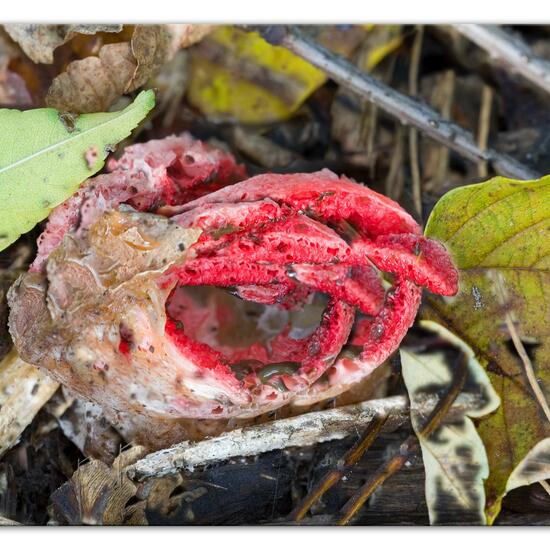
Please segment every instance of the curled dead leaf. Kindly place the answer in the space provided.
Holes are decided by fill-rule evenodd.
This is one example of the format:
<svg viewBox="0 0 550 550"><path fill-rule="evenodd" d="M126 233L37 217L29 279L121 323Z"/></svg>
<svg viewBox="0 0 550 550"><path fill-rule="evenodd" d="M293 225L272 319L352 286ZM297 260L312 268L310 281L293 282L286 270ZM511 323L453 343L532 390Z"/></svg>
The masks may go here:
<svg viewBox="0 0 550 550"><path fill-rule="evenodd" d="M516 488L538 482L542 482L546 480L550 479L550 438L545 438L535 445L515 468L509 478L506 487L506 492L509 492Z"/></svg>
<svg viewBox="0 0 550 550"><path fill-rule="evenodd" d="M198 42L215 29L216 25L198 24L170 24L166 25L171 35L172 40L171 47L176 51L181 48L186 48Z"/></svg>
<svg viewBox="0 0 550 550"><path fill-rule="evenodd" d="M77 34L84 34L91 35L101 32L119 33L122 29L122 25L118 24L94 24L72 25L32 24L8 24L3 26L9 35L35 63L45 63L49 64L53 63L53 54L55 49L65 43Z"/></svg>
<svg viewBox="0 0 550 550"><path fill-rule="evenodd" d="M126 85L125 91L130 91L144 85L150 77L153 74L158 70L167 59L172 57L171 46L172 38L170 30L167 27L155 25L137 25L134 31L130 45L132 54L136 62L136 67L131 79Z"/></svg>
<svg viewBox="0 0 550 550"><path fill-rule="evenodd" d="M61 111L67 111L81 113L105 111L118 96L126 92L128 83L132 80L137 68L136 61L132 53L130 44L126 42L106 45L100 49L98 57L91 56L84 59L71 62L64 73L60 74L53 80L46 97L46 104ZM89 78L93 74L93 81Z"/></svg>
<svg viewBox="0 0 550 550"><path fill-rule="evenodd" d="M204 487L195 488L193 492L184 482L184 478L179 474L152 479L142 483L131 481L124 470L144 455L144 447L136 446L121 453L110 467L97 459L81 464L70 480L53 493L51 512L55 521L62 525L149 525L148 516L152 514L157 518L165 518L163 523L168 523L173 513L185 502L189 502L205 493Z"/></svg>
<svg viewBox="0 0 550 550"><path fill-rule="evenodd" d="M46 97L46 104L61 111L84 113L107 110L119 96L133 91L144 85L149 79L159 71L163 64L171 60L181 47L185 47L200 39L213 28L209 25L136 25L130 41L103 45L97 55L73 61L67 66L66 70L53 80Z"/></svg>
<svg viewBox="0 0 550 550"><path fill-rule="evenodd" d="M111 467L98 460L92 460L80 466L69 481L52 494L52 513L57 522L64 525L124 525L128 516L126 508L129 501L137 492L137 486L123 473L123 469L144 455L143 447L136 446L120 454L116 459Z"/></svg>
<svg viewBox="0 0 550 550"><path fill-rule="evenodd" d="M8 43L8 38L4 33L0 32L0 107L20 107L32 105L32 100L24 80L19 74L9 69L9 64L11 59L16 53L16 47L12 44Z"/></svg>

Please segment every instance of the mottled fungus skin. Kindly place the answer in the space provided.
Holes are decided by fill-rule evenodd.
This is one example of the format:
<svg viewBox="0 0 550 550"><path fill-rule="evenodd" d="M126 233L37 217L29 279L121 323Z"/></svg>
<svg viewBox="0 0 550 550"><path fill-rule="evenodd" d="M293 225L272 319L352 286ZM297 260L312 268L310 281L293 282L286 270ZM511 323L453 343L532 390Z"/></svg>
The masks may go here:
<svg viewBox="0 0 550 550"><path fill-rule="evenodd" d="M457 273L443 245L422 236L420 227L397 203L359 184L325 170L311 174L265 174L248 179L233 157L184 135L128 147L120 160L109 162L109 172L85 182L77 194L54 210L41 237L36 262L10 291L10 329L22 358L45 369L77 393L115 411L136 413L158 419L253 417L291 402L310 403L341 393L365 377L395 351L413 321L420 302L422 285L435 294L454 295L458 285ZM231 323L241 323L235 306L200 293L203 287L219 287L257 308L252 313L261 339L242 343ZM319 312L316 322L292 324L291 319L316 306Z"/></svg>

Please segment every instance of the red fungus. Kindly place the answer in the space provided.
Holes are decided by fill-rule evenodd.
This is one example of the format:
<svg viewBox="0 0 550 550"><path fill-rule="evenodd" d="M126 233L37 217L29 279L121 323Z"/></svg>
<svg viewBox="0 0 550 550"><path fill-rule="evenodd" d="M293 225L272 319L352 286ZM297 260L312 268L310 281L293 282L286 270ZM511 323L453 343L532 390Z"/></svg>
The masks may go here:
<svg viewBox="0 0 550 550"><path fill-rule="evenodd" d="M312 174L265 174L244 180L245 172L230 156L185 136L128 147L120 160L109 162L110 173L88 180L74 197L55 209L39 242L39 253L30 271L10 292L12 335L23 359L43 367L76 392L116 411L135 411L161 419L252 417L290 402L313 402L340 393L363 378L394 352L413 321L420 302L422 286L435 293L451 295L457 292L457 272L443 246L422 236L420 227L397 203L359 184L325 170ZM258 326L276 320L281 325L258 341L229 343L220 335L238 317L234 306L189 292L189 288L219 287L254 305ZM298 328L288 319L320 301L319 294L327 297L317 325ZM99 374L89 365L109 363L109 371Z"/></svg>

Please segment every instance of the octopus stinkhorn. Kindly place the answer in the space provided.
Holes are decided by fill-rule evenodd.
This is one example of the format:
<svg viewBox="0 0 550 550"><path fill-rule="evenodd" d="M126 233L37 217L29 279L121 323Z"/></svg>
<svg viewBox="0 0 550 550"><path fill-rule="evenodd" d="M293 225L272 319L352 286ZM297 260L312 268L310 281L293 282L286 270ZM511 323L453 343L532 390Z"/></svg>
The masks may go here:
<svg viewBox="0 0 550 550"><path fill-rule="evenodd" d="M232 156L184 135L128 147L120 160L108 163L109 172L87 181L73 197L55 209L39 242L38 256L27 273L10 289L10 329L21 358L41 367L78 394L110 410L162 420L254 417L290 402L311 403L339 394L364 378L395 351L415 317L421 298L421 286L437 294L452 295L457 292L457 272L442 244L422 236L420 226L398 204L364 186L328 171L283 175L267 173L249 179ZM237 337L251 320L259 337L254 340ZM204 290L212 287L224 289L225 301ZM245 314L237 303L250 305Z"/></svg>

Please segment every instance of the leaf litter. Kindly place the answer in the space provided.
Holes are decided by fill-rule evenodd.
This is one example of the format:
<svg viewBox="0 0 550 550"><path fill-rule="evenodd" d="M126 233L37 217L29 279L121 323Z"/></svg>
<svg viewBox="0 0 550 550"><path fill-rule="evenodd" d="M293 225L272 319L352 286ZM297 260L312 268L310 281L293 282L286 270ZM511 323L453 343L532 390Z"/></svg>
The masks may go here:
<svg viewBox="0 0 550 550"><path fill-rule="evenodd" d="M87 27L59 25L33 32L27 28L12 32L0 87L0 97L6 106L25 107L30 98L35 107L49 104L73 113L105 111L129 101L126 97L158 77L163 83L158 100L163 107L153 114L153 123L141 129L140 140L188 130L226 142L241 153L253 174L261 165L273 170L286 165L306 171L327 166L386 191L412 211L411 168L406 138L392 119L343 89L338 91L323 75L297 93L298 74L289 78L280 67L268 66L269 76L257 89L258 61L245 50L226 54L235 45L218 37L247 35L242 29L220 28L200 43L213 27L192 25ZM477 247L468 249L445 233L453 222L441 218L442 205L438 205L426 231L445 242L461 271L461 290L457 299L427 297L424 311L464 339L473 348L503 403L495 412L479 421L479 431L489 458L490 474L485 484L489 523L494 521L503 504L502 521L510 517L504 494L547 478L545 415L524 368L530 363L543 396L547 386L540 363L547 340L529 320L536 314L530 292L540 283L541 308L547 286L543 269L532 282L529 272L508 269L511 258L520 266L544 257L544 240L532 238L545 222L540 189L533 190L526 183L530 202L522 207L523 192L490 209L478 218L477 232L472 222L462 233L465 242L475 240ZM440 39L449 29L426 26L419 67L419 92L447 118L452 118L476 135L481 145L496 141L499 146L544 170L544 100L521 87L519 80L484 62L484 54L472 48L463 37L453 35L452 41ZM58 522L144 522L153 516L162 521L195 521L180 498L182 478L160 478L154 515L142 501L136 503L130 485L113 483L108 464L113 461L120 434L106 431L106 440L97 435L95 449L90 434L101 434L102 412L86 417L90 407L69 396L61 399L58 392L20 437L19 448L26 448L28 431L44 424L43 414L53 414L41 437L47 438L62 429L79 453L104 460L89 470L98 473L99 485L90 482L91 494L78 496L84 507L74 506L74 496L87 489L75 476L72 488L57 495ZM337 49L343 37L349 41L342 52L394 88L407 89L407 65L415 32L410 27L340 27L305 30L321 43ZM427 213L448 188L464 189L483 174L493 174L490 164L472 163L423 138L420 132L419 151L423 209ZM223 84L224 63L232 63L239 75L235 85L241 91L232 100L226 89L199 86L205 70ZM284 508L286 464L279 461L273 476L281 479L280 491L270 493L269 518ZM505 451L503 461L496 461L505 415L507 424L525 422L512 436L513 447ZM103 147L83 147L78 160L86 170L100 169ZM395 363L384 366L393 375L374 385L381 396L395 395ZM487 235L509 239L489 254L501 263L485 266L480 256L490 243ZM88 88L81 94L74 91L91 69L99 71L99 90ZM471 315L502 319L486 327L480 322L463 329L461 320ZM116 514L94 505L94 494L101 494L116 505ZM293 499L297 499L309 477L301 469L292 488ZM453 212L471 215L452 194L442 202ZM197 494L183 492L200 507L214 494L200 489ZM434 522L454 521L439 510L439 520L427 491L429 513ZM16 53L18 47L45 60L34 66L24 54ZM215 471L237 473L230 461L213 467ZM481 492L469 511L480 521ZM0 509L4 516L28 521L11 508ZM65 112L62 119L70 130L79 119ZM490 204L495 198L492 191L473 200ZM541 53L546 38L542 33L533 43ZM522 225L521 215L530 216L532 231ZM492 182L497 198L506 182ZM510 237L505 215L519 235ZM44 412L58 399L57 414ZM223 57L208 56L222 44ZM487 90L492 91L491 112L487 110ZM4 456L11 464L17 445ZM259 37L248 32L250 44L259 43ZM305 411L279 411L281 417ZM241 98L260 97L261 102L245 101ZM268 460L269 453L256 457L256 461ZM285 454L294 458L307 450ZM344 126L330 136L346 116ZM493 231L496 218L502 231ZM241 466L254 474L250 463ZM503 116L499 101L507 105ZM118 69L109 73L109 63ZM478 116L484 108L489 115ZM271 419L260 417L254 423Z"/></svg>

